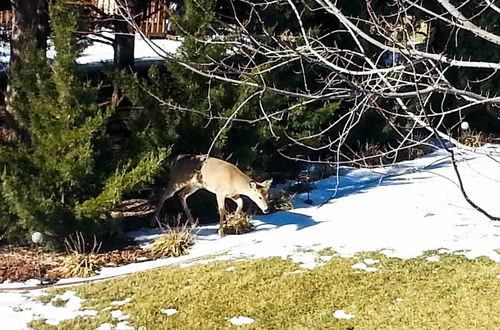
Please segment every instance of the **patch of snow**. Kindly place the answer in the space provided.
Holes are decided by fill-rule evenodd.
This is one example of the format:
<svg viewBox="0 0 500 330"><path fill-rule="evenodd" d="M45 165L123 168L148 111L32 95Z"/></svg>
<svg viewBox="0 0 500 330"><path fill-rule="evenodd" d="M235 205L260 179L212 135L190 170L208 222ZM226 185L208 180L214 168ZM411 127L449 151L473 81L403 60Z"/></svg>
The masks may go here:
<svg viewBox="0 0 500 330"><path fill-rule="evenodd" d="M111 305L123 305L132 301L132 299L130 298L126 298L126 299L119 301L115 301L111 302Z"/></svg>
<svg viewBox="0 0 500 330"><path fill-rule="evenodd" d="M338 319L351 319L356 317L355 315L346 313L344 310L337 310L333 313L333 317L337 318Z"/></svg>
<svg viewBox="0 0 500 330"><path fill-rule="evenodd" d="M401 298L396 298L395 301L399 302L403 302L405 300Z"/></svg>
<svg viewBox="0 0 500 330"><path fill-rule="evenodd" d="M42 295L38 290L33 292L0 292L0 311L2 327L9 330L26 329L28 323L35 319L46 319L47 324L56 326L62 321L74 318L80 316L95 316L98 312L94 310L80 310L81 304L83 300L73 291L67 291L63 294L57 296L58 299L67 300L66 305L59 307L54 306L50 303L46 304L34 299Z"/></svg>
<svg viewBox="0 0 500 330"><path fill-rule="evenodd" d="M357 263L353 265L352 264L351 268L356 269L363 270L367 272L373 272L378 271L378 268L374 267L369 267L364 263Z"/></svg>
<svg viewBox="0 0 500 330"><path fill-rule="evenodd" d="M334 256L330 255L326 256L320 256L320 258L321 260L326 262L327 261L331 260Z"/></svg>
<svg viewBox="0 0 500 330"><path fill-rule="evenodd" d="M228 271L232 271L235 270L236 267L232 266L228 267L224 270Z"/></svg>
<svg viewBox="0 0 500 330"><path fill-rule="evenodd" d="M182 41L166 39L144 40L139 34L135 34L135 39L134 56L136 62L156 60L161 60L176 53ZM77 59L77 63L89 65L112 63L114 54L112 45L98 41L103 38L94 38L96 41L86 47ZM10 58L10 43L0 43L0 71L6 71ZM47 58L54 59L56 54L52 40L48 40ZM102 32L106 38L114 39L114 34L110 32Z"/></svg>
<svg viewBox="0 0 500 330"><path fill-rule="evenodd" d="M168 316L174 315L175 314L179 312L174 308L170 308L166 309L163 309L160 311Z"/></svg>
<svg viewBox="0 0 500 330"><path fill-rule="evenodd" d="M317 255L316 253L306 252L299 252L289 256L289 257L293 262L298 264L303 268L308 269L312 269L320 266L324 266L326 264L321 262L317 262Z"/></svg>
<svg viewBox="0 0 500 330"><path fill-rule="evenodd" d="M500 279L500 274L497 274L496 277L498 279Z"/></svg>
<svg viewBox="0 0 500 330"><path fill-rule="evenodd" d="M426 258L427 261L432 262L438 262L440 261L440 257L438 256L437 256L433 255L435 256L430 256Z"/></svg>
<svg viewBox="0 0 500 330"><path fill-rule="evenodd" d="M124 321L117 323L115 330L135 330L135 328L134 327L129 325L128 321Z"/></svg>
<svg viewBox="0 0 500 330"><path fill-rule="evenodd" d="M121 310L114 310L110 312L112 313L111 314L112 318L117 319L121 321L125 320L131 317L127 313L125 316Z"/></svg>
<svg viewBox="0 0 500 330"><path fill-rule="evenodd" d="M246 325L254 323L254 319L244 316L239 316L237 317L232 317L230 320L230 322L234 325Z"/></svg>
<svg viewBox="0 0 500 330"><path fill-rule="evenodd" d="M372 265L380 262L379 261L379 260L368 258L366 258L362 261L367 265Z"/></svg>
<svg viewBox="0 0 500 330"><path fill-rule="evenodd" d="M283 271L283 275L289 275L302 273L305 271L301 270L294 270L296 271L284 272Z"/></svg>
<svg viewBox="0 0 500 330"><path fill-rule="evenodd" d="M94 330L112 330L113 328L113 324L109 323L104 323L102 324Z"/></svg>

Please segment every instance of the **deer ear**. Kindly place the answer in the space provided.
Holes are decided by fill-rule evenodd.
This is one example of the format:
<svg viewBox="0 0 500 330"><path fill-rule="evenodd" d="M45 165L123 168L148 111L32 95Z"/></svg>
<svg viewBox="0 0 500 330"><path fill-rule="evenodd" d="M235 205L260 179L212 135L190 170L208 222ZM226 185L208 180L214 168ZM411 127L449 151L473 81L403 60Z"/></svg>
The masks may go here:
<svg viewBox="0 0 500 330"><path fill-rule="evenodd" d="M258 184L254 181L250 181L250 183L249 184L252 189L256 189L257 185Z"/></svg>
<svg viewBox="0 0 500 330"><path fill-rule="evenodd" d="M265 181L261 183L260 182L260 186L264 187L268 189L269 189L272 183L273 179L270 179Z"/></svg>

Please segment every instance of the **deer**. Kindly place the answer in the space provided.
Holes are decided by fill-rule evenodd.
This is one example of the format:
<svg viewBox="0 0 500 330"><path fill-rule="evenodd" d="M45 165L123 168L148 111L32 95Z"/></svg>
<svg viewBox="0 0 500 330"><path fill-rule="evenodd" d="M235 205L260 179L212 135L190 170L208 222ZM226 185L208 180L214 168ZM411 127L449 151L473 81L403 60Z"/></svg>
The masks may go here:
<svg viewBox="0 0 500 330"><path fill-rule="evenodd" d="M150 226L155 226L155 222L159 224L159 217L161 209L166 200L174 196L177 192L182 206L190 224L194 225L194 220L187 203L187 198L200 189L204 189L216 195L220 223L218 232L221 237L224 236L223 229L226 211L225 208L225 199L228 198L234 201L237 207L235 212L241 212L243 205L243 200L241 195L247 196L257 205L265 215L269 212L268 201L268 190L272 183L272 178L263 182L258 182L250 178L234 165L230 163L220 159L203 155L179 155L171 166L170 179L168 184L156 207L156 210Z"/></svg>

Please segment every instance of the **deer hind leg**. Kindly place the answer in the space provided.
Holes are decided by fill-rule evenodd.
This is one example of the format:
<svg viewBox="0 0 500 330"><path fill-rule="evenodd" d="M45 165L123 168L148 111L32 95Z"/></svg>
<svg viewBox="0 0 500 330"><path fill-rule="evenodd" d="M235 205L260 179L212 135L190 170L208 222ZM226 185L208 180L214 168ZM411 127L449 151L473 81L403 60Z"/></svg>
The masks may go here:
<svg viewBox="0 0 500 330"><path fill-rule="evenodd" d="M168 185L156 206L156 210L154 215L150 222L150 227L154 227L157 225L161 227L160 218L160 213L162 208L165 201L170 198L178 191L184 187L183 185L176 183L169 183Z"/></svg>
<svg viewBox="0 0 500 330"><path fill-rule="evenodd" d="M224 235L225 214L226 213L225 208L225 196L222 196L218 194L216 194L216 197L218 206L218 210L220 219L220 223L218 232L220 237L223 237Z"/></svg>
<svg viewBox="0 0 500 330"><path fill-rule="evenodd" d="M197 187L190 187L188 186L179 192L179 196L181 204L188 219L188 221L193 228L195 226L195 222L189 208L187 204L187 198L201 188Z"/></svg>

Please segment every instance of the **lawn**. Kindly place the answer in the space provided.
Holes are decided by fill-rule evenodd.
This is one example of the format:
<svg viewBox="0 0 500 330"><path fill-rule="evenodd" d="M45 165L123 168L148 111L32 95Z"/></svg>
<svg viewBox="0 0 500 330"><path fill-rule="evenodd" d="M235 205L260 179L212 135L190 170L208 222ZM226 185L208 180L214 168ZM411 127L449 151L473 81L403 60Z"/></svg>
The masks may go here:
<svg viewBox="0 0 500 330"><path fill-rule="evenodd" d="M112 324L123 328L132 327L139 329L218 329L235 327L231 321L239 317L253 323L239 326L250 329L495 329L500 328L500 278L500 265L487 258L468 259L462 256L429 252L422 257L405 260L387 257L377 253L358 254L351 258L341 258L331 251L323 251L316 256L326 265L312 269L301 268L297 263L281 258L212 262L184 267L167 267L135 274L123 278L50 291L45 299L49 304L64 305L60 298L52 298L71 289L84 299L81 309L98 311L96 316L80 317L62 322L55 326L45 324L43 320L32 321L31 326L36 329L110 329Z"/></svg>

